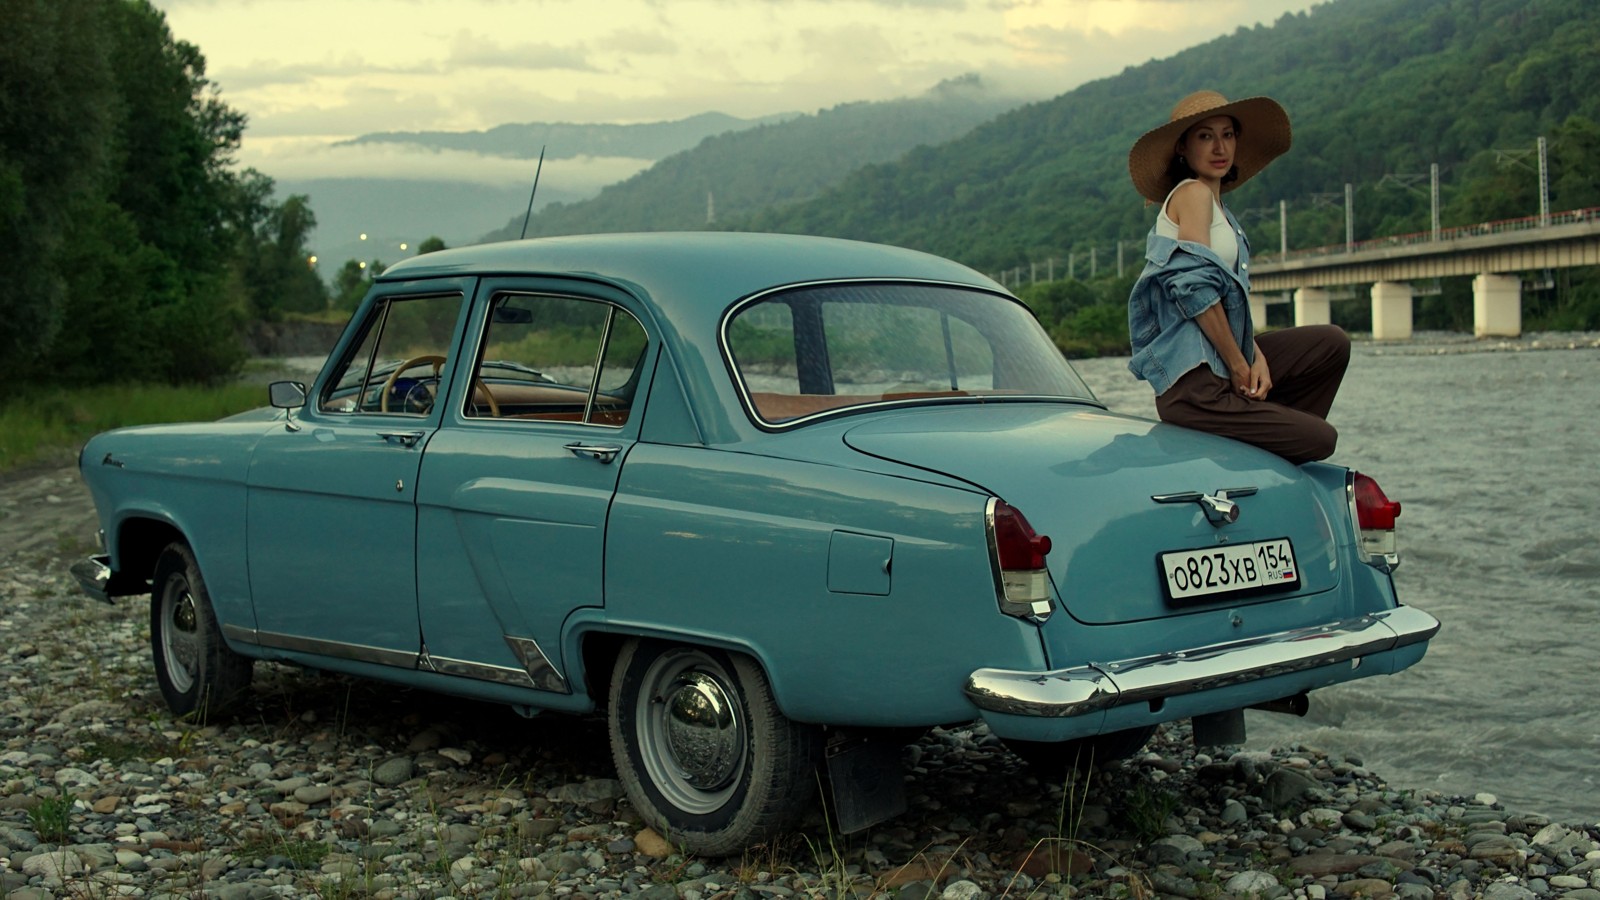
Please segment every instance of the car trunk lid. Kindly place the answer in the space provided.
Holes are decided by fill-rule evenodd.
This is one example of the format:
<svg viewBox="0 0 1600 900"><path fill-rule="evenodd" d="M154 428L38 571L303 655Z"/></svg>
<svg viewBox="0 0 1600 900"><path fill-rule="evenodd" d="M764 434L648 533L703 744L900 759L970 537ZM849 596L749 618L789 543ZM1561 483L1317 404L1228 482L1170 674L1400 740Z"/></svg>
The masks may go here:
<svg viewBox="0 0 1600 900"><path fill-rule="evenodd" d="M1318 485L1293 465L1267 452L1230 440L1081 405L1020 404L1001 408L942 407L880 417L847 430L845 444L860 452L966 480L1021 510L1037 531L1052 538L1048 567L1067 612L1080 622L1099 625L1142 621L1244 603L1262 603L1329 590L1337 584L1336 548L1327 514L1317 499ZM1248 548L1275 547L1285 538L1293 552L1292 580L1277 570L1279 581L1239 588L1213 584L1223 592L1172 597L1160 561L1163 554L1201 550L1225 567L1224 552L1240 568L1239 556ZM1225 499L1237 506L1238 519L1214 524L1202 498ZM1167 566L1185 564L1186 557L1167 556Z"/></svg>

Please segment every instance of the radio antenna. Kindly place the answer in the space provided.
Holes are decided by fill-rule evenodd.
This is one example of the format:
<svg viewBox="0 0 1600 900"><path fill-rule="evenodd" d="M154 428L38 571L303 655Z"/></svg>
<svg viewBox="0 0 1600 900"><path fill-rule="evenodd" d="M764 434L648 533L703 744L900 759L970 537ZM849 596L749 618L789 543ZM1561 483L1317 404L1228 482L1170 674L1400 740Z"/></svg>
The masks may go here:
<svg viewBox="0 0 1600 900"><path fill-rule="evenodd" d="M530 196L520 238L525 238L534 202L545 152L545 146L542 145Z"/></svg>

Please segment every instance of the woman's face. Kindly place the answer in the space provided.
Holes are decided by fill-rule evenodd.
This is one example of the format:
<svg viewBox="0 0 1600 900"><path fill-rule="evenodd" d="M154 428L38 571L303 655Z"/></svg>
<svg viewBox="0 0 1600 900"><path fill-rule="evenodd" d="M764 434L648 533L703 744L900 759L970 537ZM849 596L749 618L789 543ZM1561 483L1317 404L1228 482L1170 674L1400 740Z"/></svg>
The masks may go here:
<svg viewBox="0 0 1600 900"><path fill-rule="evenodd" d="M1176 148L1179 155L1185 158L1191 170L1199 177L1209 179L1220 179L1233 167L1237 143L1237 130L1231 117L1223 115L1205 119L1191 127L1180 140Z"/></svg>

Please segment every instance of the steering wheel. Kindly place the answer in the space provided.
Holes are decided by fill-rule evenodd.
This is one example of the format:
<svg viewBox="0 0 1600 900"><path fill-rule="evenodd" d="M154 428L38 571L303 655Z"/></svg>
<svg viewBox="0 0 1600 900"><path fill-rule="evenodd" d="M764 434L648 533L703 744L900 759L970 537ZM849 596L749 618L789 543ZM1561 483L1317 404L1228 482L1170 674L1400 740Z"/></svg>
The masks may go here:
<svg viewBox="0 0 1600 900"><path fill-rule="evenodd" d="M433 378L437 381L447 357L436 355L421 355L406 360L393 370L386 380L380 393L380 411L389 412L389 397L400 375L411 368L426 364L432 365ZM481 391L489 406L492 417L500 417L500 412L497 402L480 375L474 377L474 392Z"/></svg>

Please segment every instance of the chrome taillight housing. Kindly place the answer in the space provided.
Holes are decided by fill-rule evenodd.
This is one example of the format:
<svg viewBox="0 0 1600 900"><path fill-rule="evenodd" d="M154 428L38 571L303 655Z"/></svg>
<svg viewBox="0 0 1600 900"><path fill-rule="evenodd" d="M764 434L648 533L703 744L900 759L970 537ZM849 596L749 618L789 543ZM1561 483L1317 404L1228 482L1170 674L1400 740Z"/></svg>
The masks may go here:
<svg viewBox="0 0 1600 900"><path fill-rule="evenodd" d="M1352 517L1357 529L1357 549L1362 561L1387 572L1398 566L1399 558L1395 533L1395 522L1401 511L1401 504L1388 498L1373 478L1358 472L1352 472L1347 481L1347 487Z"/></svg>
<svg viewBox="0 0 1600 900"><path fill-rule="evenodd" d="M987 534L1000 611L1006 614L1042 623L1053 610L1046 558L1052 548L1049 536L1038 535L1021 512L998 498L990 498L986 511Z"/></svg>

